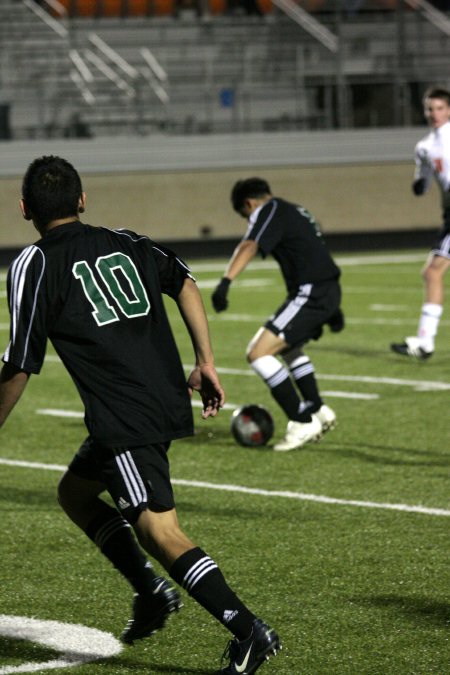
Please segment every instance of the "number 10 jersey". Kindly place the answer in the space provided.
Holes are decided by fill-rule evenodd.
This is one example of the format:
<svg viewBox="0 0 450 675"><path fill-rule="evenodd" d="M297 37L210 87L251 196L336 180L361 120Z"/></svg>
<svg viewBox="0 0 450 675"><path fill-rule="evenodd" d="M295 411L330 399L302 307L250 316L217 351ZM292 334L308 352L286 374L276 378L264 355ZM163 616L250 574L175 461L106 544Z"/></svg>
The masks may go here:
<svg viewBox="0 0 450 675"><path fill-rule="evenodd" d="M30 373L40 373L49 339L73 379L85 406L85 423L92 438L99 443L112 447L169 441L192 434L192 411L183 369L166 313L162 293L177 298L186 278L191 276L188 268L172 251L130 231L94 227L77 221L54 227L39 241L23 250L11 265L8 275L8 298L11 317L9 344L2 360Z"/></svg>

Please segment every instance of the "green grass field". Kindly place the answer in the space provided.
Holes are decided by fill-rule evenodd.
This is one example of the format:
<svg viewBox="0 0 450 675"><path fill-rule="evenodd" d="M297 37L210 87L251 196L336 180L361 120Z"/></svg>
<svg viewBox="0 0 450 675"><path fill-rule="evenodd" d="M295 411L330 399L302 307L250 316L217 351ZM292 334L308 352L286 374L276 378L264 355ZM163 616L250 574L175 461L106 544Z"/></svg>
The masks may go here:
<svg viewBox="0 0 450 675"><path fill-rule="evenodd" d="M217 561L233 587L257 614L278 629L284 650L260 669L261 673L285 675L445 675L450 672L449 473L450 311L444 312L434 356L427 362L412 362L390 353L389 343L415 333L423 293L419 274L426 252L336 256L341 266L347 329L338 335L326 332L320 341L308 346L326 402L337 411L339 425L318 443L290 453L275 453L269 448L245 449L236 445L229 432L231 410L227 407L217 419L201 421L199 408L195 407L196 436L173 444L170 453L179 516L185 531ZM2 431L0 459L2 522L0 533L0 619L9 626L13 616L81 625L118 636L129 617L131 590L85 536L70 523L56 504L55 492L59 474L86 435L81 417L61 417L57 411L82 413L76 390L49 346L47 361L40 376L32 378L23 397ZM254 263L231 288L229 312L214 316L208 298L224 267L224 261L191 261L208 309L217 364L231 408L246 403L262 403L272 412L276 439L284 434L285 420L273 404L269 392L245 363L245 348L252 335L285 295L281 279L273 264ZM160 634L101 660L72 667L69 672L84 675L141 674L208 674L217 669L229 634L183 593L184 607ZM16 630L5 631L0 620L0 673L47 672L43 664L52 661L55 675L68 672L54 660L76 658L37 641L31 630L18 639ZM189 340L170 300L168 305L184 363L192 364ZM8 343L6 299L2 300L0 319L3 347Z"/></svg>

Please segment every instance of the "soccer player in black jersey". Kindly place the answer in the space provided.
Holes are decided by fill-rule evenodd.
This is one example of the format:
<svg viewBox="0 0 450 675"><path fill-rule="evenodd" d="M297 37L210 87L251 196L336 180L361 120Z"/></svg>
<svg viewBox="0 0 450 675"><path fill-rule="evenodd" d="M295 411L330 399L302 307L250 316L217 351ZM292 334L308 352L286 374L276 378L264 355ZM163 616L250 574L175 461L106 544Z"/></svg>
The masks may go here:
<svg viewBox="0 0 450 675"><path fill-rule="evenodd" d="M30 164L23 181L21 207L24 218L32 220L42 239L27 247L13 262L8 273L8 294L11 317L10 338L0 376L0 427L23 392L31 373L40 373L49 338L76 385L85 408L85 421L89 434L60 481L57 495L64 512L85 532L134 588L133 614L121 637L126 644L147 636L162 628L168 615L182 607L180 595L167 579L157 575L141 548L160 562L170 576L233 634L227 653L231 663L217 672L228 675L255 672L268 656L280 647L278 635L250 611L231 590L216 563L187 537L178 524L170 477L167 453L171 441L193 433L192 409L189 395L198 390L203 402L203 418L214 417L224 403L224 393L215 370L206 316L201 296L187 266L172 251L130 231L93 227L78 220L86 201L79 175L70 163L58 157L40 157ZM182 365L164 307L162 293L174 298L191 337L196 364L186 383ZM116 509L99 497L106 490L112 496ZM141 547L130 531L133 526Z"/></svg>
<svg viewBox="0 0 450 675"><path fill-rule="evenodd" d="M285 437L273 446L275 451L289 451L319 439L324 432L336 425L336 413L323 402L315 377L313 365L302 348L310 339L319 339L326 324L336 333L344 328L344 317L340 308L341 292L339 281L340 272L327 249L320 231L312 215L303 207L273 196L267 182L260 178L249 178L237 182L232 189L231 199L234 210L248 220L247 231L231 257L223 277L212 295L213 307L219 312L227 309L230 284L259 252L264 257L271 253L280 266L287 290L287 299L258 331L248 345L247 358L255 372L266 382L275 400L289 418ZM286 365L279 362L278 356L282 358Z"/></svg>

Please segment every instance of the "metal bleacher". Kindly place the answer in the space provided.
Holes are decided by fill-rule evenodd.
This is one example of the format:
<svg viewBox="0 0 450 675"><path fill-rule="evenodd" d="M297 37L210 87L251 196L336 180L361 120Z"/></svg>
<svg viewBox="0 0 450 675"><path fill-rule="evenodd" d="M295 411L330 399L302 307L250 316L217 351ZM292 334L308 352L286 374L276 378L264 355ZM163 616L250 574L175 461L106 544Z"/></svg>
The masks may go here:
<svg viewBox="0 0 450 675"><path fill-rule="evenodd" d="M177 16L82 17L70 16L57 3L28 0L2 0L0 7L0 105L9 107L10 134L15 138L72 137L160 133L176 134L344 128L356 126L406 125L420 121L420 110L414 119L414 93L435 80L446 85L450 36L417 11L405 10L347 14L335 11L334 3L320 15L320 24L336 37L340 49L333 51L284 13L276 9L261 16L240 14L199 17L195 11L183 11ZM372 89L364 106L365 87Z"/></svg>

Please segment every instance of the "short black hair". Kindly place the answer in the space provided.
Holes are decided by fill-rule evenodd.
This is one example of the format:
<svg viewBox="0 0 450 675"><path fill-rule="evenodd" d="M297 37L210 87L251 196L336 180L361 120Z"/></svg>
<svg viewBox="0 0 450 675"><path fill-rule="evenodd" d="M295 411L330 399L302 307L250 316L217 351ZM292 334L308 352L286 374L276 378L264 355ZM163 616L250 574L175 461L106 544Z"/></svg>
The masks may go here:
<svg viewBox="0 0 450 675"><path fill-rule="evenodd" d="M446 101L447 105L450 105L450 91L443 87L433 86L428 88L423 95L423 99L424 103L427 98L436 99L441 99Z"/></svg>
<svg viewBox="0 0 450 675"><path fill-rule="evenodd" d="M249 198L260 198L272 193L270 187L266 180L257 177L253 177L237 181L232 189L231 196L231 200L233 207L233 209L239 213L243 207L246 199Z"/></svg>
<svg viewBox="0 0 450 675"><path fill-rule="evenodd" d="M51 155L35 159L29 166L24 176L22 186L22 196L28 211L35 221L41 226L45 226L53 220L74 216L78 215L79 203L82 192L82 186L80 176L73 166L67 160Z"/></svg>

